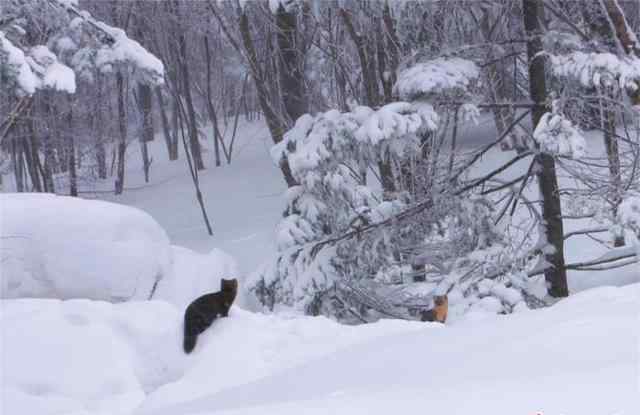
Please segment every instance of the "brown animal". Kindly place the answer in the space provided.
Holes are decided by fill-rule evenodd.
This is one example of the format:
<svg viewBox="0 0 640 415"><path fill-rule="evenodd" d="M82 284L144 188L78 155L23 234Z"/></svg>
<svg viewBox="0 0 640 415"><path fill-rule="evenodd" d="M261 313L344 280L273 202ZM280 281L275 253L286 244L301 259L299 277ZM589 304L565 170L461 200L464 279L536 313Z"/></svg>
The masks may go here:
<svg viewBox="0 0 640 415"><path fill-rule="evenodd" d="M237 279L221 279L221 288L220 292L210 293L202 296L193 301L186 309L184 317L184 337L183 346L185 353L190 353L195 347L198 335L205 331L213 322L218 316L227 317L230 308L236 296L238 287L238 283Z"/></svg>
<svg viewBox="0 0 640 415"><path fill-rule="evenodd" d="M436 321L441 323L445 323L447 317L448 305L448 298L446 294L439 296L434 296L434 308L429 310L424 310L420 313L421 321Z"/></svg>

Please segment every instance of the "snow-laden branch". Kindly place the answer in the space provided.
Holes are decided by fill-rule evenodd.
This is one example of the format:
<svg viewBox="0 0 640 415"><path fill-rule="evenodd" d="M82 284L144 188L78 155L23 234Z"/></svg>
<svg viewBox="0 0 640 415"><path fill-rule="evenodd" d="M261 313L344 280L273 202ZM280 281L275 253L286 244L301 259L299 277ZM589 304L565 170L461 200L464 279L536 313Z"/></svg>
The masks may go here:
<svg viewBox="0 0 640 415"><path fill-rule="evenodd" d="M533 136L534 140L538 143L542 152L559 157L580 158L584 156L586 148L586 143L580 130L574 126L572 122L560 114L550 113L545 113L540 120L534 131Z"/></svg>
<svg viewBox="0 0 640 415"><path fill-rule="evenodd" d="M551 69L556 76L575 80L585 87L610 87L617 86L622 90L637 91L640 80L640 60L634 56L617 56L609 52L601 53L592 52L590 53L577 51L564 55L548 55L552 64Z"/></svg>
<svg viewBox="0 0 640 415"><path fill-rule="evenodd" d="M13 44L6 36L4 32L0 31L0 61L7 69L11 78L15 79L18 87L24 94L30 95L34 93L40 83L38 78L34 73L28 63L24 52Z"/></svg>
<svg viewBox="0 0 640 415"><path fill-rule="evenodd" d="M440 58L417 64L400 72L394 90L401 99L410 101L439 94L454 92L466 92L476 82L480 75L480 71L477 65L472 61L456 57L450 58Z"/></svg>
<svg viewBox="0 0 640 415"><path fill-rule="evenodd" d="M39 89L49 88L60 91L75 93L76 86L75 77L73 70L59 61L56 55L49 50L46 46L40 45L33 47L26 51L16 46L0 30L0 62L7 71L10 78L14 80L20 94L31 95Z"/></svg>
<svg viewBox="0 0 640 415"><path fill-rule="evenodd" d="M143 73L143 80L155 85L162 84L164 79L164 65L157 57L148 51L136 41L128 37L124 30L111 26L92 17L90 13L77 8L77 3L73 0L47 0L52 6L62 8L74 17L70 23L70 27L77 27L80 23L84 23L99 32L103 45L97 50L96 65L104 71L110 70L112 65L123 64L130 64Z"/></svg>

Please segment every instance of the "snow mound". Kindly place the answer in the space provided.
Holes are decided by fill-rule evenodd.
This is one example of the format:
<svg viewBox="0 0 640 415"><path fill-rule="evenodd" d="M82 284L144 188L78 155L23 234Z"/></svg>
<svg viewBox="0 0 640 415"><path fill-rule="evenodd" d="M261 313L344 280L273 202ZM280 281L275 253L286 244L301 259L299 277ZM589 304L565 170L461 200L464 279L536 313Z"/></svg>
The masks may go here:
<svg viewBox="0 0 640 415"><path fill-rule="evenodd" d="M164 385L149 396L142 407L146 411L204 396L208 394L243 385L280 372L318 357L324 356L350 345L396 333L423 330L425 323L393 320L383 320L369 325L359 326L341 325L324 317L268 315L246 311L235 306L231 311L229 318L217 320L212 327L199 336L197 345L191 357L192 362L183 377L176 382ZM435 323L428 326L438 329L443 327Z"/></svg>
<svg viewBox="0 0 640 415"><path fill-rule="evenodd" d="M388 320L369 325L343 326L322 317L295 317L255 314L233 306L229 318L219 319L199 337L195 351L187 356L181 350L183 310L160 300L114 304L101 301L26 299L0 301L3 355L0 371L3 388L2 410L5 415L31 414L140 415L227 413L242 414L366 414L413 413L428 406L435 413L473 413L505 415L517 413L582 414L626 414L637 413L637 318L639 311L640 284L621 287L603 287L576 294L547 309L479 319L470 316L446 327L439 324Z"/></svg>
<svg viewBox="0 0 640 415"><path fill-rule="evenodd" d="M233 380L220 391L220 377L233 376L237 367L255 363L247 352L254 340L269 335L267 325L260 332L242 333L231 318L217 334L211 333L204 351L200 376L186 374L185 379L201 379L192 387L206 389L208 382L214 382L207 395L187 402L150 409L145 405L135 413L143 415L206 414L271 414L288 415L329 414L362 415L418 413L429 407L429 413L456 414L489 414L502 415L542 413L547 414L638 414L638 323L640 284L622 287L602 287L577 294L547 309L477 319L470 317L442 330L429 330L434 325L425 325L423 329L371 339L365 336L366 327L355 327L362 342L240 386ZM224 354L223 337L227 331L236 331L237 353L211 360L203 358L216 350ZM287 354L299 349L285 338L276 358L285 363ZM192 391L171 389L169 385L159 390L175 399L178 394ZM300 342L299 347L306 348L316 343L312 336L307 343ZM264 369L256 365L255 371Z"/></svg>
<svg viewBox="0 0 640 415"><path fill-rule="evenodd" d="M129 413L143 401L146 392L169 380L177 378L182 372L185 360L180 348L180 315L174 307L162 302L134 302L114 305L110 303L85 300L47 300L22 299L2 301L2 326L4 355L2 371L3 397L3 414L107 414L112 415Z"/></svg>
<svg viewBox="0 0 640 415"><path fill-rule="evenodd" d="M119 204L46 194L1 194L0 199L0 254L2 258L0 284L2 298L37 297L66 299L77 298L112 301L120 301L150 298L157 281L170 274L172 253L167 235L154 219L140 210Z"/></svg>
<svg viewBox="0 0 640 415"><path fill-rule="evenodd" d="M394 333L425 328L423 324L398 321L386 321L366 326L343 326L322 317L291 318L250 313L237 307L232 308L229 318L219 319L199 338L195 351L186 356L182 350L182 332L183 310L161 301L130 302L115 304L100 301L76 300L19 299L1 301L4 356L0 370L3 389L2 413L6 415L33 414L46 415L75 413L89 415L107 415L130 414L142 404L148 408L179 402L265 377L359 341Z"/></svg>

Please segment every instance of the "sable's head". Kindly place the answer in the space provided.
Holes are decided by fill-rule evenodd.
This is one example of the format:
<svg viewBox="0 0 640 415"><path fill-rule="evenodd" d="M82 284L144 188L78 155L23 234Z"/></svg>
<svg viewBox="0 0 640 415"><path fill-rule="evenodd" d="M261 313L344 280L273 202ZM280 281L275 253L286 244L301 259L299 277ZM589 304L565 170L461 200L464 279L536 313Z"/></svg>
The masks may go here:
<svg viewBox="0 0 640 415"><path fill-rule="evenodd" d="M446 294L441 296L434 296L434 304L437 306L441 306L445 305L448 301Z"/></svg>
<svg viewBox="0 0 640 415"><path fill-rule="evenodd" d="M226 292L231 292L236 293L237 291L238 286L238 282L236 278L230 279L223 279L225 278L221 279L221 291Z"/></svg>

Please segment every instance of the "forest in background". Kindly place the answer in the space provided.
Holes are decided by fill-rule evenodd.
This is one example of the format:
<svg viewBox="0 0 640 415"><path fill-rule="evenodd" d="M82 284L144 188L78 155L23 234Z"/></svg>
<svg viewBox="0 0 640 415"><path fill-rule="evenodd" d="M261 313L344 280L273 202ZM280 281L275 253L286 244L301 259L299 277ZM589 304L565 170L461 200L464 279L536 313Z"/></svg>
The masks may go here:
<svg viewBox="0 0 640 415"><path fill-rule="evenodd" d="M235 132L239 119L264 119L274 144L273 154L286 186L286 208L277 232L278 257L254 274L247 287L264 307L295 306L310 314L326 314L348 322L368 322L384 316L411 318L435 295L448 295L451 302L468 305L481 300L498 312L545 306L568 294L567 271L600 271L637 266L636 238L640 229L639 172L640 10L636 1L603 0L399 1L131 1L11 0L3 2L0 23L0 88L4 98L0 104L3 173L13 174L18 192L52 192L77 196L85 183L111 179L116 195L125 191L126 146L140 145L144 178L153 174L153 160L145 149L150 140L165 140L167 158L188 163L196 189L199 171L233 162ZM470 150L457 145L458 125L492 117L496 138ZM595 238L608 252L576 263L565 262L564 243L571 237ZM475 175L471 172L497 147L511 155L508 161ZM24 70L15 59L17 47L36 80L31 90L24 82ZM212 140L214 162L207 164L200 148L205 140ZM566 232L566 222L584 220L585 226ZM198 189L197 195L207 222L206 210ZM596 144L602 152L585 151ZM202 133L210 124L213 136ZM503 174L516 166L507 180Z"/></svg>

